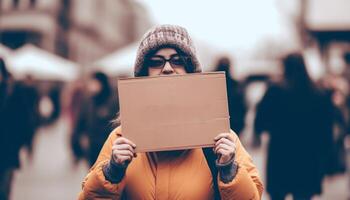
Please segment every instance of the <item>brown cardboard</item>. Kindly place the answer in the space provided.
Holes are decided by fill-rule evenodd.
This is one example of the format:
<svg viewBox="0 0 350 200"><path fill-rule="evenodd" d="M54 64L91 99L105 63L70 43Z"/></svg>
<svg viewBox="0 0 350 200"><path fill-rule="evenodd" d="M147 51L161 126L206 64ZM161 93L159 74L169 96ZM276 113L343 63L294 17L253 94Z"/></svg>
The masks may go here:
<svg viewBox="0 0 350 200"><path fill-rule="evenodd" d="M172 150L196 148L199 147L209 147L214 145L214 137L220 133L229 131L229 120L225 76L224 72L214 72L210 73L200 73L181 75L135 78L118 79L118 86L120 105L121 120L123 136L134 142L137 145L136 152L142 152Z"/></svg>

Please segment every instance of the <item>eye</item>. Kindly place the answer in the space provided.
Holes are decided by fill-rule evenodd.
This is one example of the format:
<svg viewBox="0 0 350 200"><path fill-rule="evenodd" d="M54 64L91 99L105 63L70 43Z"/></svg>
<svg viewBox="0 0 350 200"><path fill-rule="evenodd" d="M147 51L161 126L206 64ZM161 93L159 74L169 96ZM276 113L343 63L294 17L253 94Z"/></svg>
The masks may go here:
<svg viewBox="0 0 350 200"><path fill-rule="evenodd" d="M162 59L156 58L152 58L148 60L147 60L145 64L148 66L146 67L154 68L158 68L163 66L164 62Z"/></svg>
<svg viewBox="0 0 350 200"><path fill-rule="evenodd" d="M179 56L175 56L170 59L171 64L178 66L184 66L185 64L184 59Z"/></svg>

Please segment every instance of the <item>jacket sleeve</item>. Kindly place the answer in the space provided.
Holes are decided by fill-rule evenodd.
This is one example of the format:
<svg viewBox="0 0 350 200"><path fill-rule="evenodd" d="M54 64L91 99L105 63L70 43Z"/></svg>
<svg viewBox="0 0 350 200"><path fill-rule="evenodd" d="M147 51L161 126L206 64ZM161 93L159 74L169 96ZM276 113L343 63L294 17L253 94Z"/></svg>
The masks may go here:
<svg viewBox="0 0 350 200"><path fill-rule="evenodd" d="M237 135L234 133L236 148L236 161L235 161L238 165L238 170L236 175L234 179L229 183L225 183L220 180L220 176L218 176L218 182L220 193L222 200L240 199L241 200L257 200L261 199L262 194L263 190L263 185L259 177L258 172L250 156L244 148L241 143Z"/></svg>
<svg viewBox="0 0 350 200"><path fill-rule="evenodd" d="M125 186L125 180L123 180L117 184L113 184L108 181L105 177L103 173L102 167L108 163L111 157L112 147L112 143L117 137L118 131L119 133L120 128L117 128L110 134L104 145L101 150L96 162L92 167L82 183L82 190L79 195L79 200L100 199L111 199L116 200L121 199L122 194Z"/></svg>

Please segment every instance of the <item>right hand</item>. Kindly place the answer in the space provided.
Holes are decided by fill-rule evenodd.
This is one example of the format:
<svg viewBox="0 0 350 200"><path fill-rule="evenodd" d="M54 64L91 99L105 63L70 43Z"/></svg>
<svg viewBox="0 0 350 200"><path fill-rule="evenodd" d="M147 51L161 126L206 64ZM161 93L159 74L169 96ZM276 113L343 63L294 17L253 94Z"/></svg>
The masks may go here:
<svg viewBox="0 0 350 200"><path fill-rule="evenodd" d="M113 142L112 151L112 158L117 164L124 165L125 163L129 163L135 156L136 158L136 154L134 150L136 147L136 145L131 141L123 137L119 137Z"/></svg>

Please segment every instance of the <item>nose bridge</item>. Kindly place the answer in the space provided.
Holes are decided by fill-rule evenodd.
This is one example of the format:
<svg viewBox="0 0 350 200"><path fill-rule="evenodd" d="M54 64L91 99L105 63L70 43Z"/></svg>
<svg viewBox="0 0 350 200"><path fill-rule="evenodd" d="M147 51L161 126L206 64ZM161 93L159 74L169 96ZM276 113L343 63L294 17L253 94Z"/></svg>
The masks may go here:
<svg viewBox="0 0 350 200"><path fill-rule="evenodd" d="M171 65L169 61L166 61L163 68L162 72L165 73L173 73L174 71L174 70Z"/></svg>

